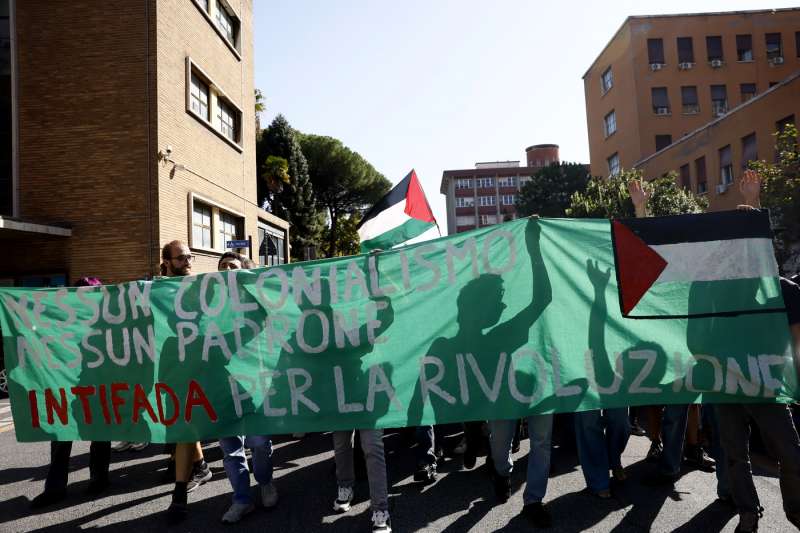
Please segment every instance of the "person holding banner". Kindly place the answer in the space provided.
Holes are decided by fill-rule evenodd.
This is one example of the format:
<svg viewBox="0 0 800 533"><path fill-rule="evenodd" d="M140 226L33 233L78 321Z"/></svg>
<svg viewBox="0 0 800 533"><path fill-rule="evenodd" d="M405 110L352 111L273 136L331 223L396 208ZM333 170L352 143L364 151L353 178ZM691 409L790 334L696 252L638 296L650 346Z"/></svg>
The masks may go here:
<svg viewBox="0 0 800 533"><path fill-rule="evenodd" d="M236 523L255 509L250 492L250 476L245 449L250 448L252 452L253 473L259 485L261 502L264 508L269 509L275 507L278 501L278 493L273 483L272 442L269 436L263 435L248 436L240 435L220 438L219 442L224 454L223 464L233 490L233 502L222 518L222 522L228 524ZM218 262L218 270L223 271L255 267L250 260L237 253L231 251L223 253Z"/></svg>
<svg viewBox="0 0 800 533"><path fill-rule="evenodd" d="M57 503L65 498L68 479L69 461L72 448L72 441L52 441L51 446L50 463L46 479L44 492L35 497L31 503L31 508L38 509ZM90 478L87 493L93 496L97 496L105 491L109 484L109 471L111 443L107 441L100 442L92 441L90 447ZM92 277L82 277L75 283L75 287L94 287L102 284L99 279Z"/></svg>

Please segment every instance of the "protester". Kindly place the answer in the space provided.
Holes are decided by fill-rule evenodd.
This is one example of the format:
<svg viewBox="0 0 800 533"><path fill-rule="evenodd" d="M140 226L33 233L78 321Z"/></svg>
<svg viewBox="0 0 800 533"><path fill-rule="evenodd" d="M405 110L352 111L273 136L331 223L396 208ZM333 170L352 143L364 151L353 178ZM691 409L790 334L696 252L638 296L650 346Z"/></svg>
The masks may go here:
<svg viewBox="0 0 800 533"><path fill-rule="evenodd" d="M212 474L208 465L204 460L202 448L199 442L191 443L177 443L175 447L175 486L171 503L167 511L167 519L171 522L179 522L188 516L187 494L212 478ZM189 248L183 242L176 240L168 243L163 247L161 269L162 273L169 277L190 275L194 258Z"/></svg>
<svg viewBox="0 0 800 533"><path fill-rule="evenodd" d="M253 474L260 487L260 500L264 508L269 509L275 507L278 501L278 493L273 483L272 442L269 436L260 435L254 436L238 436L224 437L219 440L220 446L224 453L223 463L233 490L233 502L222 518L222 522L229 524L236 523L255 509L250 490L250 477L245 448L251 448L253 464ZM236 270L242 268L251 268L255 266L252 261L235 252L225 252L218 261L218 270Z"/></svg>
<svg viewBox="0 0 800 533"><path fill-rule="evenodd" d="M72 448L72 441L52 441L50 447L50 463L45 483L44 492L34 498L31 503L32 508L42 508L57 503L65 498L68 479L69 462ZM109 485L109 471L111 443L106 441L92 441L90 447L90 478L87 493L95 497L103 493ZM75 287L99 286L103 283L99 279L92 277L82 277L76 281Z"/></svg>

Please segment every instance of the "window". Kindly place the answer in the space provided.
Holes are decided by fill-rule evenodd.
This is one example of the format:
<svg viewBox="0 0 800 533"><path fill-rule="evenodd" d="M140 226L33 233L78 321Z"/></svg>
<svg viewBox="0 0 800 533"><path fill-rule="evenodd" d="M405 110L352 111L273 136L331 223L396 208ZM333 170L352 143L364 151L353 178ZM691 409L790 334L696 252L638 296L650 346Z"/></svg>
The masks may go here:
<svg viewBox="0 0 800 533"><path fill-rule="evenodd" d="M226 8L219 4L216 14L216 24L227 40L232 44L234 44L234 21L226 9Z"/></svg>
<svg viewBox="0 0 800 533"><path fill-rule="evenodd" d="M733 181L733 176L732 153L730 145L727 145L719 150L720 174L720 185L730 185Z"/></svg>
<svg viewBox="0 0 800 533"><path fill-rule="evenodd" d="M659 151L663 149L672 144L672 140L671 135L665 134L660 135L655 135L655 141L656 151Z"/></svg>
<svg viewBox="0 0 800 533"><path fill-rule="evenodd" d="M223 101L218 101L218 113L217 117L219 121L219 128L221 133L232 141L236 142L237 138L237 131L236 116L234 110Z"/></svg>
<svg viewBox="0 0 800 533"><path fill-rule="evenodd" d="M767 59L772 60L783 56L782 50L781 33L766 33L765 35Z"/></svg>
<svg viewBox="0 0 800 533"><path fill-rule="evenodd" d="M516 177L512 176L507 176L509 177L502 177L498 178L498 185L501 187L515 187L516 185Z"/></svg>
<svg viewBox="0 0 800 533"><path fill-rule="evenodd" d="M715 117L721 116L727 112L727 93L725 85L711 85L710 89L711 93L712 107L712 115Z"/></svg>
<svg viewBox="0 0 800 533"><path fill-rule="evenodd" d="M519 179L520 186L523 186L531 181L532 177L530 176L520 176Z"/></svg>
<svg viewBox="0 0 800 533"><path fill-rule="evenodd" d="M480 224L481 226L492 225L497 223L497 216L495 215L480 215Z"/></svg>
<svg viewBox="0 0 800 533"><path fill-rule="evenodd" d="M658 115L668 115L670 111L667 89L666 87L655 87L651 89L653 112Z"/></svg>
<svg viewBox="0 0 800 533"><path fill-rule="evenodd" d="M679 63L694 63L693 46L693 42L691 37L678 37L677 39L678 59Z"/></svg>
<svg viewBox="0 0 800 533"><path fill-rule="evenodd" d="M685 114L697 114L700 110L696 86L681 86L682 108L682 112Z"/></svg>
<svg viewBox="0 0 800 533"><path fill-rule="evenodd" d="M609 67L601 74L601 91L603 95L610 90L613 86L613 77L611 67Z"/></svg>
<svg viewBox="0 0 800 533"><path fill-rule="evenodd" d="M648 57L650 65L657 64L661 65L665 64L664 58L663 47L663 40L659 38L655 39L647 39Z"/></svg>
<svg viewBox="0 0 800 533"><path fill-rule="evenodd" d="M195 0L195 1L204 11L208 12L209 10L209 0Z"/></svg>
<svg viewBox="0 0 800 533"><path fill-rule="evenodd" d="M742 168L747 168L747 163L750 161L758 161L757 149L756 134L752 133L741 139L742 145Z"/></svg>
<svg viewBox="0 0 800 533"><path fill-rule="evenodd" d="M258 235L259 241L258 252L260 265L269 266L277 265L286 263L286 234L283 230L270 226L263 222L259 221L258 226Z"/></svg>
<svg viewBox="0 0 800 533"><path fill-rule="evenodd" d="M742 103L746 102L753 98L756 94L756 84L752 83L744 83L740 85L741 99Z"/></svg>
<svg viewBox="0 0 800 533"><path fill-rule="evenodd" d="M736 35L737 55L737 61L753 61L752 37L749 33L745 35Z"/></svg>
<svg viewBox="0 0 800 533"><path fill-rule="evenodd" d="M705 157L701 157L695 160L695 171L697 182L697 194L704 194L707 190L707 183L706 164Z"/></svg>
<svg viewBox="0 0 800 533"><path fill-rule="evenodd" d="M240 239L241 237L240 227L238 218L228 213L220 211L219 214L219 244L216 248L227 248L226 243L227 241Z"/></svg>
<svg viewBox="0 0 800 533"><path fill-rule="evenodd" d="M456 219L456 225L459 226L470 226L475 224L475 216L457 216Z"/></svg>
<svg viewBox="0 0 800 533"><path fill-rule="evenodd" d="M777 121L775 125L775 131L782 134L785 129L787 125L795 125L795 119L794 115L789 115Z"/></svg>
<svg viewBox="0 0 800 533"><path fill-rule="evenodd" d="M456 197L456 207L474 207L475 203L475 197Z"/></svg>
<svg viewBox="0 0 800 533"><path fill-rule="evenodd" d="M193 208L192 221L193 226L192 237L192 246L208 248L213 248L212 235L212 207L195 201Z"/></svg>
<svg viewBox="0 0 800 533"><path fill-rule="evenodd" d="M476 179L476 184L477 188L490 188L494 187L494 178L490 177L481 177Z"/></svg>
<svg viewBox="0 0 800 533"><path fill-rule="evenodd" d="M209 120L209 86L201 80L194 72L191 75L190 102L190 109L197 114L206 120Z"/></svg>
<svg viewBox="0 0 800 533"><path fill-rule="evenodd" d="M680 184L684 189L691 190L691 182L690 169L689 164L685 164L680 167Z"/></svg>
<svg viewBox="0 0 800 533"><path fill-rule="evenodd" d="M456 189L472 189L472 179L468 178L459 178L456 182Z"/></svg>
<svg viewBox="0 0 800 533"><path fill-rule="evenodd" d="M479 205L482 206L492 206L496 205L496 196L480 196L479 199Z"/></svg>
<svg viewBox="0 0 800 533"><path fill-rule="evenodd" d="M722 62L723 58L722 39L721 36L706 36L707 53L708 61L712 62L716 60Z"/></svg>
<svg viewBox="0 0 800 533"><path fill-rule="evenodd" d="M616 122L615 111L613 110L604 117L604 134L606 138L613 134L616 130Z"/></svg>
<svg viewBox="0 0 800 533"><path fill-rule="evenodd" d="M515 205L515 195L511 194L513 195L502 195L502 205L511 206Z"/></svg>
<svg viewBox="0 0 800 533"><path fill-rule="evenodd" d="M609 175L615 175L619 173L620 169L620 165L618 153L613 153L607 160Z"/></svg>
<svg viewBox="0 0 800 533"><path fill-rule="evenodd" d="M238 41L240 26L240 21L231 7L229 2L225 0L194 0L194 2L208 22L219 35L239 60L241 59L238 47Z"/></svg>

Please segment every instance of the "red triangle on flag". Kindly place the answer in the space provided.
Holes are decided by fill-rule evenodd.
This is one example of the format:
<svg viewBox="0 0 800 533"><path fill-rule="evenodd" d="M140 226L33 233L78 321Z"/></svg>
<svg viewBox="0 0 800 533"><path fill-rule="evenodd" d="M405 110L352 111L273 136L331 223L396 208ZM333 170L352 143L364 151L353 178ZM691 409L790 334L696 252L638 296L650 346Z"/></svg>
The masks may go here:
<svg viewBox="0 0 800 533"><path fill-rule="evenodd" d="M436 222L421 185L414 170L412 169L406 197L406 204L404 212L412 218L425 222Z"/></svg>
<svg viewBox="0 0 800 533"><path fill-rule="evenodd" d="M618 221L612 221L618 282L623 315L627 316L633 309L658 278L667 266L667 261L625 225Z"/></svg>

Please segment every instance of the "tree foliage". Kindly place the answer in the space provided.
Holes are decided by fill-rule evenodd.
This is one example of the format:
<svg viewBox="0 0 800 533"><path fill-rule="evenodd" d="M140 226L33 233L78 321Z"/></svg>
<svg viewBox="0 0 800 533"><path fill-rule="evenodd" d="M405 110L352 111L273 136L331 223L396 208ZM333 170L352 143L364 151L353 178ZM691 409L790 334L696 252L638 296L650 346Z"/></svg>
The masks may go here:
<svg viewBox="0 0 800 533"><path fill-rule="evenodd" d="M529 182L522 187L516 206L517 215L523 217L535 214L548 217L564 217L569 206L572 195L576 192L584 191L589 180L589 172L585 165L576 163L554 163L537 171Z"/></svg>
<svg viewBox="0 0 800 533"><path fill-rule="evenodd" d="M617 174L604 178L591 178L584 191L578 191L572 194L569 207L566 211L567 216L579 218L627 218L636 216L627 186L628 182L634 179L642 180L643 176L640 170L625 170ZM648 211L653 216L660 216L703 212L707 206L707 200L703 197L695 195L677 184L676 175L672 174L644 182L645 189L652 193L648 206Z"/></svg>
<svg viewBox="0 0 800 533"><path fill-rule="evenodd" d="M305 251L309 246L318 246L320 236L324 223L324 216L320 213L315 200L313 188L309 177L307 161L303 153L296 133L282 115L278 115L263 133L257 144L256 151L258 166L258 202L275 215L288 221L292 226L291 233L292 256L307 259ZM288 182L275 179L275 171L281 164L277 158L285 159ZM270 184L275 185L277 189L271 189Z"/></svg>
<svg viewBox="0 0 800 533"><path fill-rule="evenodd" d="M327 211L329 227L325 231L324 252L330 257L342 254L358 253L358 237L353 224L354 217L376 202L390 190L391 182L387 179L359 154L351 150L336 138L310 134L299 134L299 140L304 154L308 162L309 173L318 205ZM344 227L340 228L345 221Z"/></svg>
<svg viewBox="0 0 800 533"><path fill-rule="evenodd" d="M797 142L798 131L794 124L788 123L782 131L775 134L776 142L777 162L773 163L762 161L751 162L749 166L758 171L762 179L761 204L769 209L775 230L775 247L779 264L788 272L797 272L800 268L800 153Z"/></svg>

